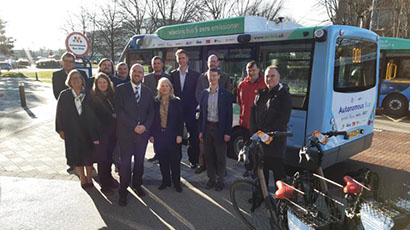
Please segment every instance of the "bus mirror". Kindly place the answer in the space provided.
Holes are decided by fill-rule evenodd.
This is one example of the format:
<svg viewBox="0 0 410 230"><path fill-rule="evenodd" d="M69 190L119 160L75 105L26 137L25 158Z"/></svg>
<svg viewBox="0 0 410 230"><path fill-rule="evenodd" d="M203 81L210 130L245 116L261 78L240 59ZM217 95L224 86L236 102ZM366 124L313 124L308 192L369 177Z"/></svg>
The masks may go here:
<svg viewBox="0 0 410 230"><path fill-rule="evenodd" d="M248 34L244 34L242 35L238 35L237 40L239 43L249 43L251 39L251 36Z"/></svg>
<svg viewBox="0 0 410 230"><path fill-rule="evenodd" d="M314 37L316 41L321 42L322 42L326 41L327 35L327 31L323 29L319 29L314 32Z"/></svg>

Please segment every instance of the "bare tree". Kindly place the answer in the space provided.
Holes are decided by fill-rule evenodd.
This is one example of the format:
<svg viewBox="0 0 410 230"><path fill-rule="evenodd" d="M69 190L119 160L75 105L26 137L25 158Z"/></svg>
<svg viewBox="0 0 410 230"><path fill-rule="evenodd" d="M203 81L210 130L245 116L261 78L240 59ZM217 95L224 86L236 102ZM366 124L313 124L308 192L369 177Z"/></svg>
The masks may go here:
<svg viewBox="0 0 410 230"><path fill-rule="evenodd" d="M269 20L274 20L283 8L284 0L269 0L271 1L265 0L233 0L233 1L228 10L229 12L228 17L235 16L259 16L267 18Z"/></svg>
<svg viewBox="0 0 410 230"><path fill-rule="evenodd" d="M126 32L130 35L136 34L140 34L146 32L145 26L144 24L144 20L147 16L147 12L146 14L147 9L146 4L147 4L146 0L121 0L119 4L121 8L124 15L124 28Z"/></svg>
<svg viewBox="0 0 410 230"><path fill-rule="evenodd" d="M232 8L232 1L226 0L203 0L203 4L205 12L210 16L207 16L211 19L218 19L225 18L228 12L227 11L231 6Z"/></svg>
<svg viewBox="0 0 410 230"><path fill-rule="evenodd" d="M110 3L105 4L107 5L100 6L98 12L100 13L100 17L97 17L96 22L96 28L95 35L96 40L95 47L101 54L114 60L122 50L127 40L123 27L123 23L124 19L121 13L118 8L117 1L113 1Z"/></svg>

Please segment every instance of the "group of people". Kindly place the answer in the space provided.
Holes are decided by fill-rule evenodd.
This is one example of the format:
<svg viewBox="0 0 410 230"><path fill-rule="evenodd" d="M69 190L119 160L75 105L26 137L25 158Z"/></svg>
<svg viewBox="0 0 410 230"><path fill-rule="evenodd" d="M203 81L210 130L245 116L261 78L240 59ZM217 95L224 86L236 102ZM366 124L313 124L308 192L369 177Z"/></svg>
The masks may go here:
<svg viewBox="0 0 410 230"><path fill-rule="evenodd" d="M128 68L127 63L118 63L115 74L113 62L108 59L102 59L98 64L99 70L93 82L89 81L84 72L74 69L75 57L72 53L66 52L62 56L63 69L53 74L53 86L54 94L57 100L56 130L65 142L67 163L71 169L75 167L80 177L81 186L86 189L93 186L92 179L93 163L98 163L98 173L102 192L109 192L119 187L119 205L124 207L127 203L128 186L139 196L144 196L146 192L142 189L145 153L148 141L153 143L155 155L150 161L159 160L162 181L158 188L162 190L173 185L177 192L182 192L180 177L180 162L182 157L181 144L185 126L188 133L188 158L195 173L201 173L206 170L209 178L205 189L223 190L226 171L226 160L227 144L230 140L232 129L232 86L229 75L220 70L218 57L214 54L208 57L208 70L201 74L188 67L189 57L185 50L180 49L174 54L179 67L167 74L163 71L164 63L160 56L153 57L151 63L153 72L144 76L144 67L137 63ZM290 93L279 83L280 75L276 66L270 66L266 69L264 77L260 74L256 62L252 61L247 64L248 75L238 86L238 103L240 107L240 125L250 130L250 134L259 130L266 131L286 131L291 109ZM274 171L275 181L285 176L282 159L285 147L285 138L266 146L265 177L268 178L269 169ZM113 178L111 170L113 162L119 168L120 184ZM199 117L195 116L199 106ZM135 162L132 168L132 156Z"/></svg>

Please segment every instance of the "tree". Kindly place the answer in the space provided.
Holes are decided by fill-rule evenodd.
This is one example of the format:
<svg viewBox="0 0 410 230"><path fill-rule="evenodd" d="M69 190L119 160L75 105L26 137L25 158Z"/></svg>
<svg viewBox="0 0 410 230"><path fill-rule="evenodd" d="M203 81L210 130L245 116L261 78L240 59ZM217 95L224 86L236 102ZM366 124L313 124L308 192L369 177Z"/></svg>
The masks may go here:
<svg viewBox="0 0 410 230"><path fill-rule="evenodd" d="M5 56L11 56L13 53L12 49L14 48L14 42L15 40L11 37L7 37L5 34L6 30L5 29L6 25L6 21L0 19L0 54L4 55Z"/></svg>
<svg viewBox="0 0 410 230"><path fill-rule="evenodd" d="M147 9L146 4L148 3L144 0L122 0L119 4L122 10L124 17L124 28L129 35L147 33L146 28L144 24L144 20L147 16Z"/></svg>

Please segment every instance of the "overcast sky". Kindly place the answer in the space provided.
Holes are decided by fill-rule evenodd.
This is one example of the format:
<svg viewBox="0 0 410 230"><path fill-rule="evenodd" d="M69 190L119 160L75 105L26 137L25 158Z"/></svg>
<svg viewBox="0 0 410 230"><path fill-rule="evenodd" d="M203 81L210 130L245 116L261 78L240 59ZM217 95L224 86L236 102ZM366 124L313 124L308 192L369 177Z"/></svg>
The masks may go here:
<svg viewBox="0 0 410 230"><path fill-rule="evenodd" d="M62 28L68 16L83 6L93 7L97 0L72 0L68 1L56 0L2 0L0 11L0 18L7 21L6 35L16 39L15 46L16 49L21 49L23 48L35 50L40 48L53 49L65 49L65 33ZM323 23L327 18L325 11L316 6L317 0L286 0L284 10L281 16L289 16L295 19L300 24L307 26L323 25Z"/></svg>

